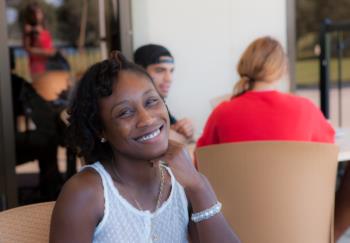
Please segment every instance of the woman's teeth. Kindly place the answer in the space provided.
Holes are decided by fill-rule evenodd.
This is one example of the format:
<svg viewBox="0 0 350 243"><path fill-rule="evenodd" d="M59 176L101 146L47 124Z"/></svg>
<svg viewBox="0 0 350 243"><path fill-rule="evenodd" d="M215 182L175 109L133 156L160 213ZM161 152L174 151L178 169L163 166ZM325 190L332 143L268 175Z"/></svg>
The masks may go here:
<svg viewBox="0 0 350 243"><path fill-rule="evenodd" d="M143 136L137 139L138 142L143 142L151 139L159 135L160 133L160 129L157 129L157 130L149 134Z"/></svg>

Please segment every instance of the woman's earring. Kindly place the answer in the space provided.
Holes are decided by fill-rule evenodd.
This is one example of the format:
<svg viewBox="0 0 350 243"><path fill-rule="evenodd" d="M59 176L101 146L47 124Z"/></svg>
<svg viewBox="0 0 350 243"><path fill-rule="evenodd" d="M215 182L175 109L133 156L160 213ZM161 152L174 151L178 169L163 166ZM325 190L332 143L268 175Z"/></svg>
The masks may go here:
<svg viewBox="0 0 350 243"><path fill-rule="evenodd" d="M105 143L106 141L106 139L102 137L100 140L101 143Z"/></svg>

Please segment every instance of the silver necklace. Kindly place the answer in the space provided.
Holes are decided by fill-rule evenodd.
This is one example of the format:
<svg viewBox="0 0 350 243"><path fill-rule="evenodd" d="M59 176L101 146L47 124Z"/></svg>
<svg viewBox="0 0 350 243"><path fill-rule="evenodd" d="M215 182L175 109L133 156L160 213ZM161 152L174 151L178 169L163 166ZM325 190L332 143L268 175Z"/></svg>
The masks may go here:
<svg viewBox="0 0 350 243"><path fill-rule="evenodd" d="M160 206L163 192L164 188L164 173L163 169L161 165L159 165L159 169L161 178L157 200L156 206L154 211L156 211ZM144 210L141 205L138 201L135 196L128 192L129 195L135 203L137 207L140 211L144 211ZM121 176L118 172L117 170L113 170L113 171L123 184L128 185L126 186L131 187Z"/></svg>
<svg viewBox="0 0 350 243"><path fill-rule="evenodd" d="M156 207L154 211L156 211L160 206L163 192L165 179L164 178L164 167L163 169L161 165L159 165L159 169L161 178L159 189L159 192L157 200ZM153 241L157 241L158 239L158 235L154 232L153 231L153 226L152 221L150 227L151 227L151 231L150 229L151 234L150 236ZM136 198L135 196L130 193L129 194L129 195L133 200L140 211L144 211L140 204ZM111 170L115 173L122 183L130 187L132 187L131 186L127 184L125 180L121 177L117 170L113 170L115 169Z"/></svg>

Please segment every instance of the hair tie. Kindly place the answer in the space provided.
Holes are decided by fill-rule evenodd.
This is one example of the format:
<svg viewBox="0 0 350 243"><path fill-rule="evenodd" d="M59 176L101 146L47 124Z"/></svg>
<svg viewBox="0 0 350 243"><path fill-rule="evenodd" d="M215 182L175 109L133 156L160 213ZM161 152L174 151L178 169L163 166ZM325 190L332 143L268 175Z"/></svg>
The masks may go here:
<svg viewBox="0 0 350 243"><path fill-rule="evenodd" d="M248 81L248 83L251 79L247 76L241 76L241 79L245 81Z"/></svg>
<svg viewBox="0 0 350 243"><path fill-rule="evenodd" d="M240 77L242 78L241 79L250 83L255 81L255 80L245 75L244 75Z"/></svg>

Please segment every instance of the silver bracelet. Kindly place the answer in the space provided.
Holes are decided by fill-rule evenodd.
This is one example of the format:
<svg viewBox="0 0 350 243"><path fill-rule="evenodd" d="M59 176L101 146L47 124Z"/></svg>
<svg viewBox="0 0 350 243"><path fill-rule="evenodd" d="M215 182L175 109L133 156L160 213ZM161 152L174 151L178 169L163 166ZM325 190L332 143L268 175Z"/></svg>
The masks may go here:
<svg viewBox="0 0 350 243"><path fill-rule="evenodd" d="M217 214L221 211L222 205L220 202L218 202L211 207L202 211L195 213L194 212L191 216L191 220L196 223L200 222L204 220L206 220L212 217Z"/></svg>

